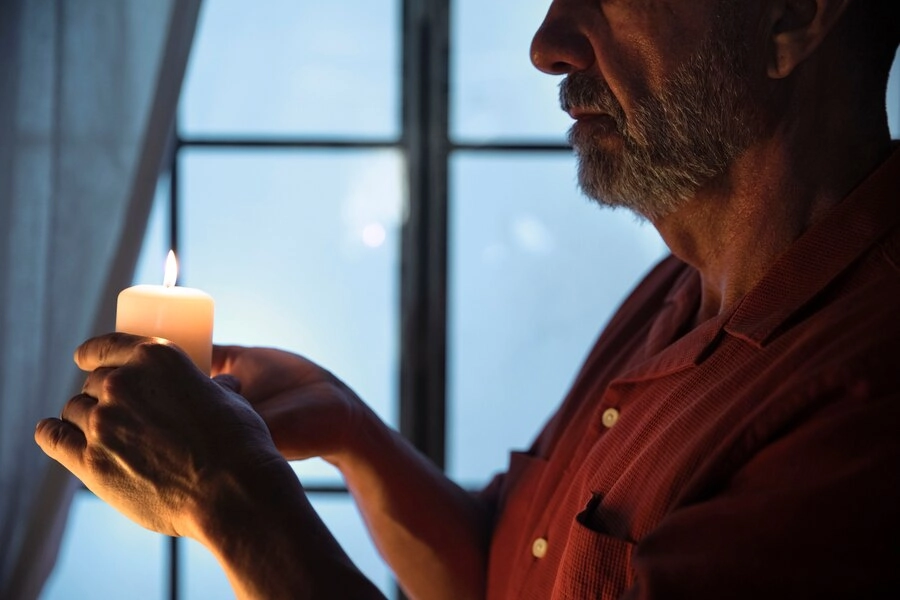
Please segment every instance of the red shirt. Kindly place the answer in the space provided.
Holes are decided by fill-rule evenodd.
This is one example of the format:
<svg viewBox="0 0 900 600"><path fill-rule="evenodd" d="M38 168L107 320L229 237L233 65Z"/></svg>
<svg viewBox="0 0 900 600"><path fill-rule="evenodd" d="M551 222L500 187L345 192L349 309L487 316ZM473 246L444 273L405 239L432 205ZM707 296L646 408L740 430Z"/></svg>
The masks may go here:
<svg viewBox="0 0 900 600"><path fill-rule="evenodd" d="M484 493L497 507L489 564L488 599L605 598L651 599L900 598L900 228L900 150L797 241L743 299L725 313L691 330L700 295L698 272L674 258L665 259L638 287L602 333L565 401L527 453L513 453L507 474L498 477Z"/></svg>

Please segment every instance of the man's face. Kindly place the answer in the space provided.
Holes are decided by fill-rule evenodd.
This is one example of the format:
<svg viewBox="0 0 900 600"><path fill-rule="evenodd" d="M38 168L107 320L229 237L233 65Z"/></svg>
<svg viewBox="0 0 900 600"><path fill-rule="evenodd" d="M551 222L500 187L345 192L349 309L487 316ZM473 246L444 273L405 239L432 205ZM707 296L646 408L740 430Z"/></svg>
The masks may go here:
<svg viewBox="0 0 900 600"><path fill-rule="evenodd" d="M628 8L594 9L607 13L594 21L607 31L587 35L594 57L572 65L560 87L560 105L577 119L568 136L579 157L579 182L585 194L604 205L625 207L653 220L669 214L728 169L730 163L756 138L760 120L753 106L754 93L749 83L750 55L739 11L733 9L734 0L712 0L719 10L712 11L701 41L684 57L666 58L675 53L672 40L683 40L691 34L680 35L671 27L662 34L654 16L666 19L666 11L646 10L646 6L666 3L662 0L632 0L631 6L643 3L645 9L639 20L646 32L636 49L615 43L614 16L621 18ZM619 62L613 52L619 47L624 55ZM630 39L635 37L633 24ZM604 45L604 36L611 41Z"/></svg>

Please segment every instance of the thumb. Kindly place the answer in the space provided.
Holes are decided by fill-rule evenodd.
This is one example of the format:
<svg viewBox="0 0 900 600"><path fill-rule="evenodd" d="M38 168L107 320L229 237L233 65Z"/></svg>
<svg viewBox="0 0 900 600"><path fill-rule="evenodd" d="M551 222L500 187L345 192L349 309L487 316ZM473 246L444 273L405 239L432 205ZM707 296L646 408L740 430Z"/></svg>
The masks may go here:
<svg viewBox="0 0 900 600"><path fill-rule="evenodd" d="M229 374L219 374L212 378L212 379L221 386L233 392L240 393L241 389L241 381L236 377Z"/></svg>

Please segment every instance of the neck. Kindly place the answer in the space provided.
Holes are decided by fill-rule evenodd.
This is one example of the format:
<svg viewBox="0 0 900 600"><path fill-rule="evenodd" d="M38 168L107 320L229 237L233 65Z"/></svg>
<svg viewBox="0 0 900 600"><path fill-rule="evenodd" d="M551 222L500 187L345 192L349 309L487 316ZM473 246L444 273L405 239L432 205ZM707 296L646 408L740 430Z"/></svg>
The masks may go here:
<svg viewBox="0 0 900 600"><path fill-rule="evenodd" d="M862 115L883 114L883 109L854 106L854 112L821 110L810 117L809 110L785 111L763 139L753 145L733 162L728 172L702 189L679 209L654 223L673 253L700 271L703 289L700 309L696 317L698 323L726 311L755 285L778 257L819 218L848 194L890 154L890 138L885 118L866 119L835 115Z"/></svg>

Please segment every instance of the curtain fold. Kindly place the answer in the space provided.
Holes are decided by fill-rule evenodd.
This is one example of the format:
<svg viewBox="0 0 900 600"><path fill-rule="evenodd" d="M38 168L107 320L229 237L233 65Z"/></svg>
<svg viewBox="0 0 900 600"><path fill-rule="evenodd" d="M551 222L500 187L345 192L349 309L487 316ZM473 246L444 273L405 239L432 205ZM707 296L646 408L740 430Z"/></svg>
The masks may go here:
<svg viewBox="0 0 900 600"><path fill-rule="evenodd" d="M175 115L177 102L201 0L79 0L5 0L0 3L0 594L0 599L36 598L55 560L75 482L41 452L33 442L34 425L41 417L58 414L63 403L80 389L82 377L72 362L72 351L84 338L113 328L116 292L130 283Z"/></svg>

